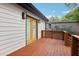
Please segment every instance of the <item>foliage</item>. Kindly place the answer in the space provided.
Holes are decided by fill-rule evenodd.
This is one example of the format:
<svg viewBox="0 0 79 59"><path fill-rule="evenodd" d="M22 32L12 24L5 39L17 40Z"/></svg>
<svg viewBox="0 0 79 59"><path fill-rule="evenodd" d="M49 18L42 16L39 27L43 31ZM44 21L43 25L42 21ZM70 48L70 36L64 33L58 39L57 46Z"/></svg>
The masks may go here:
<svg viewBox="0 0 79 59"><path fill-rule="evenodd" d="M56 16L52 16L50 19L51 22L59 21L59 18Z"/></svg>
<svg viewBox="0 0 79 59"><path fill-rule="evenodd" d="M68 13L68 14L62 17L62 21L66 20L70 20L75 21L73 20L79 21L79 7L76 8Z"/></svg>
<svg viewBox="0 0 79 59"><path fill-rule="evenodd" d="M70 9L72 9L77 6L77 3L65 3L65 6L69 8Z"/></svg>

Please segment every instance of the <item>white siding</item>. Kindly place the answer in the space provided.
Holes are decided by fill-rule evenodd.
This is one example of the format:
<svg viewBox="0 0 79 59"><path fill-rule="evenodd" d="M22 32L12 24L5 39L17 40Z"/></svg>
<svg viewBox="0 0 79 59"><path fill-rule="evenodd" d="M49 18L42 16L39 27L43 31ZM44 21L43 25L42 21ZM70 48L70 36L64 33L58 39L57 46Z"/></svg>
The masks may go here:
<svg viewBox="0 0 79 59"><path fill-rule="evenodd" d="M25 41L26 43L25 38L25 20L22 20L22 12L25 10L16 4L0 4L0 55L6 55L15 51L18 49L19 49L25 46Z"/></svg>
<svg viewBox="0 0 79 59"><path fill-rule="evenodd" d="M45 30L45 22L44 21L40 21L40 23L38 23L38 39L42 38L41 37L41 31L44 30Z"/></svg>

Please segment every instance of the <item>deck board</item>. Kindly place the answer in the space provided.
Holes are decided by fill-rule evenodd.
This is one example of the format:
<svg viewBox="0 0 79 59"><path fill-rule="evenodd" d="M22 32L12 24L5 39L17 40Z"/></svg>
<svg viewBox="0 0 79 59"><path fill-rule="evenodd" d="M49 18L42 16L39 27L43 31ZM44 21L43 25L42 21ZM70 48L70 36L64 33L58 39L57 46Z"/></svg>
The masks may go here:
<svg viewBox="0 0 79 59"><path fill-rule="evenodd" d="M39 40L38 40L35 42L29 45L27 45L27 46L20 49L8 55L9 56L70 56L71 54L71 48L66 46L64 46L64 44L63 40L55 39L43 38Z"/></svg>

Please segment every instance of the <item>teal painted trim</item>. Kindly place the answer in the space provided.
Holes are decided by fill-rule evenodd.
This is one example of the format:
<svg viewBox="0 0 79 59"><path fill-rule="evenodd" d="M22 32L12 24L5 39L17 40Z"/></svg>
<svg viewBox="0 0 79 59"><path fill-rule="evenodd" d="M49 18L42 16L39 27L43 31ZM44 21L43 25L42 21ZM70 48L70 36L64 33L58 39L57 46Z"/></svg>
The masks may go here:
<svg viewBox="0 0 79 59"><path fill-rule="evenodd" d="M25 30L26 34L25 32L25 37L26 43L25 43L27 46L27 16L26 14L25 25Z"/></svg>

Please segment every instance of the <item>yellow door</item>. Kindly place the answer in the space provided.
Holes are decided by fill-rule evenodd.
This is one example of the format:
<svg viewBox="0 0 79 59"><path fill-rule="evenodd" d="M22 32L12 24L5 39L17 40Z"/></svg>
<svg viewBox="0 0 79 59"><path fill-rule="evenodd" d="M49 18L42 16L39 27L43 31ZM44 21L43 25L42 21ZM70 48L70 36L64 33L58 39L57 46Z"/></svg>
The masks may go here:
<svg viewBox="0 0 79 59"><path fill-rule="evenodd" d="M32 19L32 41L33 43L36 39L36 20Z"/></svg>
<svg viewBox="0 0 79 59"><path fill-rule="evenodd" d="M35 41L36 39L36 20L34 20L34 19L29 17L28 19L27 17L27 44L29 44Z"/></svg>
<svg viewBox="0 0 79 59"><path fill-rule="evenodd" d="M31 19L30 24L30 30L31 38L30 36L31 43L35 41L36 39L36 20L32 19L34 18L29 18Z"/></svg>

